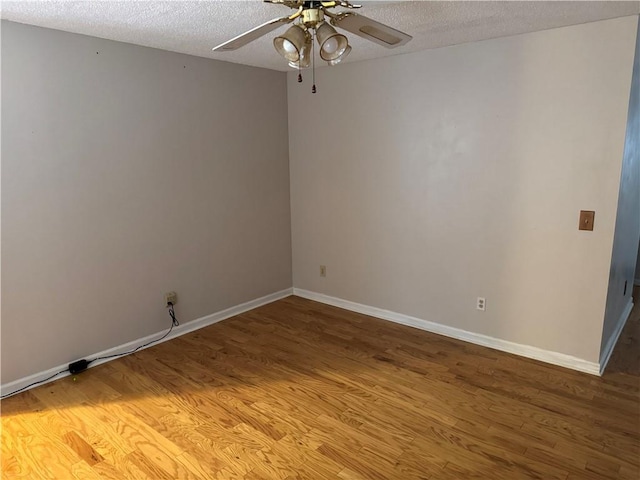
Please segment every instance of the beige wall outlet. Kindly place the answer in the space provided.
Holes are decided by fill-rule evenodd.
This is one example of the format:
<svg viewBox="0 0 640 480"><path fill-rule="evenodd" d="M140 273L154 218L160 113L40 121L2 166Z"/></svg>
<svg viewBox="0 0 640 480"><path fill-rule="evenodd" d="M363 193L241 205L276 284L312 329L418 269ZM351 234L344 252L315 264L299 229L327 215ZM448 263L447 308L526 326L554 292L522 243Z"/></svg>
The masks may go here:
<svg viewBox="0 0 640 480"><path fill-rule="evenodd" d="M174 306L177 302L177 293L175 292L169 292L165 294L165 305L167 305L171 302Z"/></svg>

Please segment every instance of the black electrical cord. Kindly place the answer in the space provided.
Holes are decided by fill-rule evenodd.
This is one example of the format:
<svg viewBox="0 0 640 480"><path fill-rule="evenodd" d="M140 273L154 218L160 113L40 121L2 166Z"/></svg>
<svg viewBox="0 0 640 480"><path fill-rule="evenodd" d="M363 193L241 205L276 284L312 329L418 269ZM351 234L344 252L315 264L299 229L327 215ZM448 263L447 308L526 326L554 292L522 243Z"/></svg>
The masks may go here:
<svg viewBox="0 0 640 480"><path fill-rule="evenodd" d="M171 332L174 326L179 326L179 322L175 315L173 304L170 301L167 306L169 310L169 314L172 320L171 328L161 337L157 339L151 341L145 344L141 345L130 351L111 355L99 357L88 361L88 365L99 360L114 358L134 353L139 350L150 345L158 342L162 340L168 336Z"/></svg>
<svg viewBox="0 0 640 480"><path fill-rule="evenodd" d="M30 388L31 387L48 381L57 376L70 370L67 368L56 373L45 379L38 381L32 383L13 392L0 396L0 400L23 391Z"/></svg>
<svg viewBox="0 0 640 480"><path fill-rule="evenodd" d="M141 345L130 351L112 355L100 357L87 361L87 365L88 365L99 360L114 358L126 355L131 354L145 347L158 342L167 337L171 332L175 326L179 326L179 322L175 315L173 304L170 301L167 306L169 310L169 314L172 320L171 328L161 337L155 340L153 340L145 344ZM69 371L69 367L56 373L45 379L34 382L13 392L0 396L0 400L21 392L34 386L44 383L61 374Z"/></svg>

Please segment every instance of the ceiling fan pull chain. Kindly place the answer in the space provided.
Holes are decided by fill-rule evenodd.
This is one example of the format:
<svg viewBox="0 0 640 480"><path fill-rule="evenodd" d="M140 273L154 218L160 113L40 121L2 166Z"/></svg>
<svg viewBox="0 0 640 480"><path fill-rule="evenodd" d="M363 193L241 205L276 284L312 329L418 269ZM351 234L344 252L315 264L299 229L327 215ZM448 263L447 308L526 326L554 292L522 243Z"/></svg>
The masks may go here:
<svg viewBox="0 0 640 480"><path fill-rule="evenodd" d="M281 5L297 10L294 14L268 21L214 48L214 52L233 51L273 31L283 25L293 24L286 31L273 39L274 48L293 68L297 62L299 67L298 82L302 82L300 68L308 68L310 63L308 58L309 50L313 51L314 82L311 93L316 93L315 76L315 41L320 40L319 49L319 57L331 66L339 64L348 56L352 49L346 36L336 31L336 27L388 48L401 47L413 38L409 35L362 15L347 11L332 12L331 9L338 7L349 9L358 9L360 5L353 4L348 0L262 0L268 3ZM311 33L311 46L308 42Z"/></svg>
<svg viewBox="0 0 640 480"><path fill-rule="evenodd" d="M315 94L317 90L316 88L315 79L315 38L316 34L315 29L314 29L312 41L312 78L313 82L312 89L312 93Z"/></svg>

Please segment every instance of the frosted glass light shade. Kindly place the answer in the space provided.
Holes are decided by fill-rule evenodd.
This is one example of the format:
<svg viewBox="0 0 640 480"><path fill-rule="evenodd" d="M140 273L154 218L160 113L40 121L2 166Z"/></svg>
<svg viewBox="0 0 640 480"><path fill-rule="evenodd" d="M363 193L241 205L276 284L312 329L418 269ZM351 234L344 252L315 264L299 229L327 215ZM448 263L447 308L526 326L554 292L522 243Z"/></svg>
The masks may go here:
<svg viewBox="0 0 640 480"><path fill-rule="evenodd" d="M327 62L330 66L334 66L338 64L342 61L348 56L352 49L352 48L349 44L347 47L341 55L335 59Z"/></svg>
<svg viewBox="0 0 640 480"><path fill-rule="evenodd" d="M335 29L332 26L325 22L316 28L316 35L320 49L320 57L326 61L331 61L335 60L343 54L349 45L347 39L344 35L337 33Z"/></svg>
<svg viewBox="0 0 640 480"><path fill-rule="evenodd" d="M293 25L281 36L276 37L273 41L275 49L287 60L291 62L297 62L300 57L300 53L304 46L307 34L303 28L298 25Z"/></svg>
<svg viewBox="0 0 640 480"><path fill-rule="evenodd" d="M308 68L311 64L312 46L312 42L311 35L307 34L306 40L300 52L298 61L290 61L289 66L296 69L301 68Z"/></svg>

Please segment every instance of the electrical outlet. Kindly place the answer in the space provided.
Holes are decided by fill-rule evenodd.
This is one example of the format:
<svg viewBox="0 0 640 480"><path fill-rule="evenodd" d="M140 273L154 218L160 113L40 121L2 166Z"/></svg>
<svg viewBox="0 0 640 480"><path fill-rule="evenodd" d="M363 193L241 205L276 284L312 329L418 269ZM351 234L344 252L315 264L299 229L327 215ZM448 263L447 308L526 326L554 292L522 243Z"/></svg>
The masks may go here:
<svg viewBox="0 0 640 480"><path fill-rule="evenodd" d="M320 267L320 276L322 277L326 277L326 266L322 265Z"/></svg>
<svg viewBox="0 0 640 480"><path fill-rule="evenodd" d="M485 311L486 307L486 301L484 297L477 297L477 310L484 311Z"/></svg>
<svg viewBox="0 0 640 480"><path fill-rule="evenodd" d="M174 306L177 302L177 293L175 292L169 292L165 294L165 305L167 305L171 302Z"/></svg>

